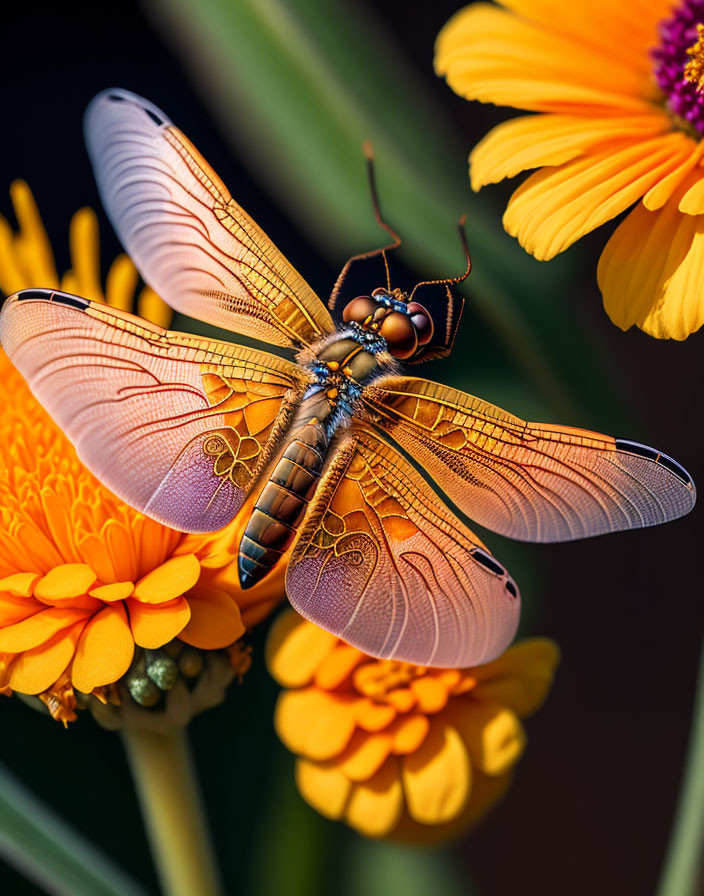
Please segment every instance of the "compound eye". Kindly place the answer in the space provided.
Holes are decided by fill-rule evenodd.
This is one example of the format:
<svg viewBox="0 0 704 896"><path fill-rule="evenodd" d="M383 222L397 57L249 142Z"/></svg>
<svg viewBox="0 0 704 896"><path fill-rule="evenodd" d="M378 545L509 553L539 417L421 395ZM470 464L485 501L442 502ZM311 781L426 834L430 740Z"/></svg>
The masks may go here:
<svg viewBox="0 0 704 896"><path fill-rule="evenodd" d="M418 345L418 339L414 325L406 314L394 311L390 313L384 318L379 331L386 341L389 353L398 359L406 359L414 354Z"/></svg>
<svg viewBox="0 0 704 896"><path fill-rule="evenodd" d="M426 345L432 338L434 331L434 325L431 317L426 308L417 302L412 302L407 305L407 310L411 320L416 330L418 338L418 344L421 346Z"/></svg>
<svg viewBox="0 0 704 896"><path fill-rule="evenodd" d="M373 315L379 305L369 296L358 296L349 302L344 309L343 314L343 321L348 322L353 321L361 324L371 315Z"/></svg>

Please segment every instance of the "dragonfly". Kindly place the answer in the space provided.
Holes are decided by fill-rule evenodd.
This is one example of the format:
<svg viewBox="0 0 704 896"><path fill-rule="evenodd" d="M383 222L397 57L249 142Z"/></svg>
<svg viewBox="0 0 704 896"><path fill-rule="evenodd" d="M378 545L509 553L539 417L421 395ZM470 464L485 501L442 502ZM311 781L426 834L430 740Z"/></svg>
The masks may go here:
<svg viewBox="0 0 704 896"><path fill-rule="evenodd" d="M247 590L284 564L287 598L299 613L370 655L427 666L462 667L483 663L502 653L516 634L521 599L514 579L459 516L515 540L557 542L663 523L687 514L696 502L690 475L669 456L636 442L566 426L527 422L479 398L401 371L401 361L413 364L450 353L462 310L449 287L467 276L472 265L461 225L467 268L464 276L420 283L410 294L391 286L386 253L400 244L397 233L381 218L371 162L369 166L374 214L393 240L385 248L349 258L336 282L327 307L241 207L192 143L155 105L122 89L101 92L86 109L85 134L102 201L123 244L146 282L178 312L280 349L279 354L231 342L165 330L123 311L58 290L28 289L8 298L0 315L0 341L38 399L72 440L82 461L120 498L161 523L185 532L221 531L242 510L248 517L236 549L240 586ZM346 303L337 326L331 315L353 261L382 255L388 283ZM440 283L444 301L431 307L414 300L417 287Z"/></svg>

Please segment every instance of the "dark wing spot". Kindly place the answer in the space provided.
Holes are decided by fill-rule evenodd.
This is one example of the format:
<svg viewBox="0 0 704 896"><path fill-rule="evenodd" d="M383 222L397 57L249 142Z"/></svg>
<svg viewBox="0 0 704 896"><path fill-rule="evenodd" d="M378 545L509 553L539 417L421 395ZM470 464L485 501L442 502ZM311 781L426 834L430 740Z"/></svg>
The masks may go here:
<svg viewBox="0 0 704 896"><path fill-rule="evenodd" d="M669 470L688 486L693 486L693 480L686 470L671 457L645 445L627 440L621 439L615 439L616 449L624 451L655 461Z"/></svg>
<svg viewBox="0 0 704 896"><path fill-rule="evenodd" d="M479 548L475 548L471 553L474 558L486 568L497 575L503 576L506 570L485 551Z"/></svg>
<svg viewBox="0 0 704 896"><path fill-rule="evenodd" d="M505 584L506 589L512 597L517 598L518 594L517 586L515 584L512 579L508 578Z"/></svg>
<svg viewBox="0 0 704 896"><path fill-rule="evenodd" d="M164 121L155 113L150 109L142 107L144 111L153 122L159 126L163 125Z"/></svg>
<svg viewBox="0 0 704 896"><path fill-rule="evenodd" d="M108 97L111 101L115 101L120 102L126 101L126 97L119 94L109 94Z"/></svg>
<svg viewBox="0 0 704 896"><path fill-rule="evenodd" d="M30 300L38 300L51 301L82 310L86 309L90 305L89 301L83 298L56 290L44 289L26 289L17 293L17 301Z"/></svg>

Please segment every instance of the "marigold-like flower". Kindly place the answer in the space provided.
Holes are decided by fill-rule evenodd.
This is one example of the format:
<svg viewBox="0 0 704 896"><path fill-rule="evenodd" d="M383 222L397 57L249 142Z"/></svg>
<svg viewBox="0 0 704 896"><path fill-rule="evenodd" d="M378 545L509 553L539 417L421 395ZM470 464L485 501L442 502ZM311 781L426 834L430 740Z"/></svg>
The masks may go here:
<svg viewBox="0 0 704 896"><path fill-rule="evenodd" d="M501 0L501 7L479 2L463 9L448 22L437 39L435 66L457 93L467 98L541 113L515 118L496 127L475 147L470 156L471 186L475 189L532 168L542 169L530 175L512 195L503 218L505 229L539 260L550 259L587 233L636 205L610 238L598 264L597 277L606 310L613 322L625 330L634 324L654 337L684 339L704 323L704 300L700 273L704 259L704 137L703 46L704 0L651 0L647 3L611 3L606 0Z"/></svg>
<svg viewBox="0 0 704 896"><path fill-rule="evenodd" d="M468 669L430 669L396 661L374 659L288 610L275 621L266 648L270 673L286 690L279 696L275 717L276 730L283 743L298 756L296 776L301 795L324 816L343 820L366 836L426 840L444 837L472 824L498 800L510 783L513 768L524 751L526 737L520 720L538 710L550 689L559 654L556 645L547 639L531 638L512 647L492 663Z"/></svg>
<svg viewBox="0 0 704 896"><path fill-rule="evenodd" d="M235 548L246 514L218 533L187 536L139 514L111 493L80 463L70 442L33 397L22 377L0 350L0 563L0 692L39 695L54 717L66 723L74 718L77 701L120 705L120 692L110 686L124 677L126 690L140 706L154 706L167 691L169 700L178 704L179 690L173 690L179 676L195 685L203 670L220 689L248 666L248 654L236 644L247 629L261 620L283 596L283 577L274 575L245 593L239 586ZM35 286L59 286L51 249L29 189L21 182L13 185L13 198L21 228L18 236L0 219L0 286L8 291ZM71 232L72 271L60 281L63 287L130 308L137 275L126 256L111 266L105 291L100 286L96 220L88 209L74 215ZM142 306L163 323L170 314L151 291L142 294ZM232 648L226 666L199 653ZM176 714L188 715L183 705Z"/></svg>

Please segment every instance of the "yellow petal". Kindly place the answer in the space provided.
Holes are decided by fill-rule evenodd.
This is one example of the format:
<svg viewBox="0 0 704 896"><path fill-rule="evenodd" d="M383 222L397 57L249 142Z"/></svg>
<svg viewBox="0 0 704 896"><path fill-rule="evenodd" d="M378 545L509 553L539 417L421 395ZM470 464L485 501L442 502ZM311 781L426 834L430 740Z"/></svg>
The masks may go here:
<svg viewBox="0 0 704 896"><path fill-rule="evenodd" d="M608 53L617 55L630 66L646 74L650 73L652 63L649 51L656 42L659 22L670 12L671 0L650 0L646 3L629 3L615 4L609 0L590 0L590 2L566 3L562 0L502 0L502 4L522 18L538 24L549 31L572 37L587 45L600 48Z"/></svg>
<svg viewBox="0 0 704 896"><path fill-rule="evenodd" d="M19 243L26 249L23 260L29 282L23 286L41 286L55 289L58 285L58 278L51 246L34 198L28 185L22 180L15 180L10 187L11 198L20 227Z"/></svg>
<svg viewBox="0 0 704 896"><path fill-rule="evenodd" d="M441 30L436 43L435 67L438 75L444 75L453 90L465 98L531 110L570 113L579 108L629 110L642 114L650 111L646 100L656 94L649 70L636 69L615 52L587 45L580 35L560 35L486 3L475 3L458 12Z"/></svg>
<svg viewBox="0 0 704 896"><path fill-rule="evenodd" d="M495 704L485 704L471 699L461 698L452 702L448 716L459 732L468 750L473 765L487 775L496 776L507 773L523 754L526 743L525 732L518 717L511 709Z"/></svg>
<svg viewBox="0 0 704 896"><path fill-rule="evenodd" d="M583 155L587 151L611 141L642 140L670 130L669 120L664 112L643 116L617 116L609 118L597 118L575 115L532 115L515 118L497 125L475 146L470 155L470 170L472 187L475 191L487 184L513 177L524 170L546 166L557 166Z"/></svg>
<svg viewBox="0 0 704 896"><path fill-rule="evenodd" d="M344 643L339 643L323 660L315 673L315 682L321 689L333 690L341 686L359 664L368 658L360 650Z"/></svg>
<svg viewBox="0 0 704 896"><path fill-rule="evenodd" d="M400 819L403 807L403 794L398 767L398 760L394 757L390 757L377 773L368 781L354 785L346 807L345 818L347 822L361 833L370 837L382 837L391 833Z"/></svg>
<svg viewBox="0 0 704 896"><path fill-rule="evenodd" d="M679 203L679 209L683 214L695 215L704 214L704 175L698 171L699 175L684 193Z"/></svg>
<svg viewBox="0 0 704 896"><path fill-rule="evenodd" d="M89 614L88 610L57 608L52 607L43 610L21 621L0 630L0 652L18 653L33 648L50 640L61 631L86 618Z"/></svg>
<svg viewBox="0 0 704 896"><path fill-rule="evenodd" d="M386 760L391 751L393 739L388 732L384 732L372 734L357 730L345 751L338 757L337 762L343 773L353 781L366 781L374 775Z"/></svg>
<svg viewBox="0 0 704 896"><path fill-rule="evenodd" d="M471 767L467 750L458 731L443 720L437 719L431 723L430 731L418 750L401 760L402 777L409 814L418 822L432 824L448 822L460 814L468 801L471 790Z"/></svg>
<svg viewBox="0 0 704 896"><path fill-rule="evenodd" d="M86 626L78 643L72 668L71 676L74 687L85 693L90 693L94 688L114 682L124 675L131 663L134 651L134 642L127 620L126 613L122 604L118 603L107 606L93 617Z"/></svg>
<svg viewBox="0 0 704 896"><path fill-rule="evenodd" d="M624 330L635 324L651 336L682 340L700 328L704 322L704 302L701 297L701 286L704 273L704 215L681 214L677 206L677 195L658 212L650 212L641 205L637 206L613 233L602 254L597 270L597 278L603 297L605 310L613 322Z"/></svg>
<svg viewBox="0 0 704 896"><path fill-rule="evenodd" d="M305 759L299 759L296 764L296 782L302 796L313 808L326 817L336 819L342 816L352 785L348 778L342 773L336 765L316 763Z"/></svg>
<svg viewBox="0 0 704 896"><path fill-rule="evenodd" d="M445 706L448 700L448 690L446 686L440 679L430 675L426 675L415 679L410 683L410 687L417 699L420 710L427 713L437 713Z"/></svg>
<svg viewBox="0 0 704 896"><path fill-rule="evenodd" d="M388 730L393 738L392 751L397 755L410 754L419 749L430 728L430 721L426 715L417 713L398 718Z"/></svg>
<svg viewBox="0 0 704 896"><path fill-rule="evenodd" d="M355 698L331 694L313 687L283 692L279 697L275 712L275 729L282 742L293 752L315 760L325 760L339 755L348 745L355 729Z"/></svg>
<svg viewBox="0 0 704 896"><path fill-rule="evenodd" d="M63 564L52 569L35 585L34 594L38 599L47 602L61 601L65 602L87 594L97 581L96 573L86 564Z"/></svg>
<svg viewBox="0 0 704 896"><path fill-rule="evenodd" d="M151 288L145 287L140 293L137 304L138 315L164 328L168 328L173 318L173 311Z"/></svg>
<svg viewBox="0 0 704 896"><path fill-rule="evenodd" d="M89 594L99 600L108 603L125 600L133 594L134 586L132 582L118 582L100 586L91 590Z"/></svg>
<svg viewBox="0 0 704 896"><path fill-rule="evenodd" d="M100 277L100 260L98 223L96 214L92 209L87 207L81 209L74 214L70 222L69 237L70 249L73 271L77 281L79 294L87 298L98 301L103 301L104 297Z"/></svg>
<svg viewBox="0 0 704 896"><path fill-rule="evenodd" d="M105 297L108 304L123 311L131 312L134 295L138 279L138 273L133 263L127 255L121 254L113 262L110 267L106 278ZM144 316L138 309L138 315Z"/></svg>
<svg viewBox="0 0 704 896"><path fill-rule="evenodd" d="M492 662L474 670L478 683L473 690L473 697L478 700L503 704L522 717L530 716L542 705L551 687L560 656L559 647L552 641L545 638L533 638L524 640L509 648L503 655Z"/></svg>
<svg viewBox="0 0 704 896"><path fill-rule="evenodd" d="M510 200L503 218L504 227L511 235L517 237L524 248L540 260L548 260L567 248L579 238L624 211L691 154L693 142L681 133L672 133L649 140L597 152L555 168L546 168L531 175L515 192Z"/></svg>
<svg viewBox="0 0 704 896"><path fill-rule="evenodd" d="M10 688L25 694L37 694L50 688L62 675L74 654L77 643L85 624L84 620L57 635L48 642L19 655L12 666L9 680Z"/></svg>
<svg viewBox="0 0 704 896"><path fill-rule="evenodd" d="M292 610L288 609L279 615L272 625L266 644L266 661L269 672L281 686L292 688L303 686L312 680L317 668L334 648L338 641L337 637L305 620Z"/></svg>
<svg viewBox="0 0 704 896"><path fill-rule="evenodd" d="M685 181L693 170L699 165L704 149L704 143L699 142L693 152L681 162L682 163L647 191L643 198L643 206L652 211L661 208L672 196Z"/></svg>
<svg viewBox="0 0 704 896"><path fill-rule="evenodd" d="M179 635L180 640L200 649L213 650L230 646L246 632L238 606L229 594L218 589L205 587L192 590L185 596L190 608L191 619Z"/></svg>
<svg viewBox="0 0 704 896"><path fill-rule="evenodd" d="M197 558L193 553L183 556L173 557L149 573L137 582L134 591L134 597L146 603L157 603L166 602L182 595L187 591L195 586L200 576L201 568Z"/></svg>

